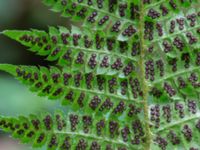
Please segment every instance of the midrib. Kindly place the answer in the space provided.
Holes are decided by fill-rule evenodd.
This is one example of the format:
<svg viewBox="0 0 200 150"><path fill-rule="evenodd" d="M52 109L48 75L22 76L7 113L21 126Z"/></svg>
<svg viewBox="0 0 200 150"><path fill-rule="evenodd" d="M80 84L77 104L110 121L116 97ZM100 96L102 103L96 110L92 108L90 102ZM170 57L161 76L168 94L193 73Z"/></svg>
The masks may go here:
<svg viewBox="0 0 200 150"><path fill-rule="evenodd" d="M149 111L148 104L148 96L149 88L147 82L145 78L145 60L145 49L144 32L144 10L145 12L143 1L141 0L140 3L140 12L139 25L138 30L139 28L140 45L141 51L139 64L141 81L142 82L143 98L143 107L145 123L145 131L146 137L145 150L150 150L151 142L151 133L149 125L149 116L148 109Z"/></svg>

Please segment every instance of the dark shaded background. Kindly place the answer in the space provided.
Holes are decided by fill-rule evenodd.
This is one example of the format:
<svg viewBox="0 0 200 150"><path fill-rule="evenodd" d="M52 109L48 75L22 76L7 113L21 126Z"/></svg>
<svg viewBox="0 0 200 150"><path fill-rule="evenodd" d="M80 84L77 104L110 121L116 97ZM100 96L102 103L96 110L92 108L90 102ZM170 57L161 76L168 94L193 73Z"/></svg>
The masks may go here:
<svg viewBox="0 0 200 150"><path fill-rule="evenodd" d="M48 7L44 6L40 0L0 0L0 32L7 29L29 29L34 28L39 29L48 30L48 26L56 26L60 25L69 27L70 25L69 19L63 18L58 14L51 12ZM0 111L1 115L9 116L27 115L31 113L38 113L42 111L53 111L56 107L54 106L60 107L56 101L48 101L44 98L37 97L36 94L32 93L24 86L7 74L0 71ZM22 46L18 43L0 34L0 63L20 64L27 65L45 65L45 66L49 64L43 57L37 56L31 52L26 50L26 47ZM19 144L17 140L13 140L6 135L0 131L0 150L27 150L31 149L30 146L26 146Z"/></svg>

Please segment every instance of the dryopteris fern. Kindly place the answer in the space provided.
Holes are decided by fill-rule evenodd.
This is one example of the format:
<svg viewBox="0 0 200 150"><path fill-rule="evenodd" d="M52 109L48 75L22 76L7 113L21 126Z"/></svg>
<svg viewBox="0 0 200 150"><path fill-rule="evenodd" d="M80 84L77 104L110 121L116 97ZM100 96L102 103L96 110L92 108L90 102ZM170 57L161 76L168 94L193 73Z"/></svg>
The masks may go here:
<svg viewBox="0 0 200 150"><path fill-rule="evenodd" d="M59 111L53 116L45 114L40 117L36 116L14 118L0 117L0 127L25 143L32 143L34 147L47 145L47 149L74 150L145 150L176 150L200 150L199 140L200 136L200 113L199 109L200 91L200 1L196 0L76 0L44 0L45 4L52 7L53 11L62 13L63 17L69 17L75 21L83 22L82 28L72 26L70 31L63 27L49 27L49 32L34 30L27 31L5 30L3 34L21 43L39 55L46 56L48 61L57 61L56 65L48 68L32 66L18 66L6 64L1 64L0 69L8 72L28 86L40 96L45 96L51 99L59 99L63 105L66 105L74 111L65 115Z"/></svg>

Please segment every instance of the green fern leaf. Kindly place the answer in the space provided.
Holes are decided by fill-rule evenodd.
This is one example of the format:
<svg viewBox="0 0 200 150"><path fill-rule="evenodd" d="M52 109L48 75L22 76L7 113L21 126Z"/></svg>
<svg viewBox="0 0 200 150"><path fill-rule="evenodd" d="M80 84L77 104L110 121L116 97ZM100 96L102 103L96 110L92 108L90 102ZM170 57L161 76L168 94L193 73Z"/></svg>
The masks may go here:
<svg viewBox="0 0 200 150"><path fill-rule="evenodd" d="M55 67L18 66L5 64L0 65L0 70L8 72L40 96L47 97L51 100L60 100L62 104L74 111L76 115L67 114L68 121L64 120L66 126L59 131L57 124L61 123L54 117L48 123L49 130L45 127L44 116L40 118L31 115L29 118L21 117L17 119L1 117L0 126L3 130L11 133L22 141L38 146L47 145L48 149L105 150L168 150L172 149L181 150L200 150L200 145L198 141L200 137L200 113L199 109L200 89L200 2L196 0L102 0L43 0L44 4L48 5L55 12L60 12L63 16L82 23L82 28L72 26L71 30L61 27L49 27L49 33L33 29L28 31L7 30L2 33L28 47L30 51L46 57L48 61L55 61ZM32 118L36 118L43 122L37 131L32 123ZM37 144L37 140L43 132L46 138L42 143ZM28 138L27 135L33 130L36 136ZM24 127L23 122L31 126L29 128Z"/></svg>

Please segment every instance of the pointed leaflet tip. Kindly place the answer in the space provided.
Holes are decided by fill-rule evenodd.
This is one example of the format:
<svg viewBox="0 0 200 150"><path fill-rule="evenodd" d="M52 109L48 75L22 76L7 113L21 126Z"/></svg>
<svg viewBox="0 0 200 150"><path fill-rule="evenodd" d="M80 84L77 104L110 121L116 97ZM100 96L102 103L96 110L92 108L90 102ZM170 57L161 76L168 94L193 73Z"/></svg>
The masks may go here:
<svg viewBox="0 0 200 150"><path fill-rule="evenodd" d="M9 64L0 64L0 70L3 71L4 71L11 74L11 75L16 76L16 70L17 66Z"/></svg>

